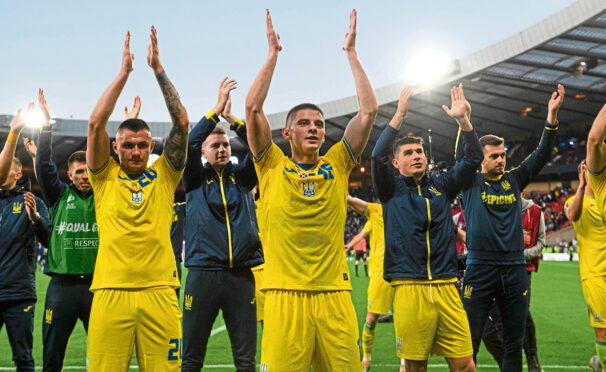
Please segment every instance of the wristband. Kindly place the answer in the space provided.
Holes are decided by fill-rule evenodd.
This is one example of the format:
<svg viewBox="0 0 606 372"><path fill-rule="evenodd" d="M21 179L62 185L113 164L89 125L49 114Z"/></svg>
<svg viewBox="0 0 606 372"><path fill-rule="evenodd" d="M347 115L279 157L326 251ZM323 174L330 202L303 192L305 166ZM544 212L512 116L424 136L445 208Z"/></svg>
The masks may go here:
<svg viewBox="0 0 606 372"><path fill-rule="evenodd" d="M11 144L16 144L19 137L19 132L17 132L10 130L6 141Z"/></svg>

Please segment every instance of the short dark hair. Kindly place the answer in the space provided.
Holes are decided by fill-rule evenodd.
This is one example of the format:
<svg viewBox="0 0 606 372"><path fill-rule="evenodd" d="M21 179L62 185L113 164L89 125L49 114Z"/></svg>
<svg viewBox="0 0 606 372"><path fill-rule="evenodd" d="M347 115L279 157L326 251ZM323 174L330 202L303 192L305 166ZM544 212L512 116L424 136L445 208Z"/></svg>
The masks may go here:
<svg viewBox="0 0 606 372"><path fill-rule="evenodd" d="M581 166L584 164L586 164L586 159L584 159L578 164L577 168L577 172L580 173L581 173Z"/></svg>
<svg viewBox="0 0 606 372"><path fill-rule="evenodd" d="M72 163L77 162L83 163L86 164L86 152L84 151L77 151L73 153L72 153L68 159L68 168L71 167Z"/></svg>
<svg viewBox="0 0 606 372"><path fill-rule="evenodd" d="M211 135L215 134L226 135L226 132L224 128L220 126L217 126L212 130Z"/></svg>
<svg viewBox="0 0 606 372"><path fill-rule="evenodd" d="M483 136L479 138L479 141L482 147L483 148L488 145L495 146L499 146L504 143L504 139L501 137L496 136L496 135L489 134Z"/></svg>
<svg viewBox="0 0 606 372"><path fill-rule="evenodd" d="M289 110L289 111L286 118L286 125L284 125L288 128L291 127L293 121L296 115L299 111L308 109L317 111L323 116L324 116L323 112L317 105L310 103L303 103L298 105L297 105Z"/></svg>
<svg viewBox="0 0 606 372"><path fill-rule="evenodd" d="M393 145L392 150L393 153L396 157L397 155L400 147L404 145L411 144L418 144L422 146L423 146L424 142L423 138L422 137L414 136L403 136L405 137L400 137L396 139Z"/></svg>
<svg viewBox="0 0 606 372"><path fill-rule="evenodd" d="M130 130L134 132L137 132L143 130L147 130L151 132L150 128L146 122L140 119L136 118L132 118L124 121L120 124L118 128L118 132L121 130L125 129Z"/></svg>

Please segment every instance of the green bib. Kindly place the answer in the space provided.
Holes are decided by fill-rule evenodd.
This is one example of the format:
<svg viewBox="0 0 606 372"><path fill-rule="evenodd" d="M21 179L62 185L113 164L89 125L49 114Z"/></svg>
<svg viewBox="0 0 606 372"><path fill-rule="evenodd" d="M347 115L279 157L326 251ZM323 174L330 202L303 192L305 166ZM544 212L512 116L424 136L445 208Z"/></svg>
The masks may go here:
<svg viewBox="0 0 606 372"><path fill-rule="evenodd" d="M66 187L61 199L54 211L52 230L48 252L48 271L52 273L73 275L92 274L94 270L99 243L93 193L83 199L70 187Z"/></svg>

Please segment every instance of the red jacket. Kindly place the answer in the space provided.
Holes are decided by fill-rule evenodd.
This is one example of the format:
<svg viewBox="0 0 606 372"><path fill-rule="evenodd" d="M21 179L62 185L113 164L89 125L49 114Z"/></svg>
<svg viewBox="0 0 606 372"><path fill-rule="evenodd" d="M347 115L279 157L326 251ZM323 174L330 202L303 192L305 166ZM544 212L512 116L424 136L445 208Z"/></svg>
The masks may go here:
<svg viewBox="0 0 606 372"><path fill-rule="evenodd" d="M537 244L538 238L539 228L541 213L541 208L535 204L534 204L523 212L522 221L524 237L524 248L526 249L531 248ZM531 271L535 272L538 270L539 262L539 256L527 261L527 271Z"/></svg>

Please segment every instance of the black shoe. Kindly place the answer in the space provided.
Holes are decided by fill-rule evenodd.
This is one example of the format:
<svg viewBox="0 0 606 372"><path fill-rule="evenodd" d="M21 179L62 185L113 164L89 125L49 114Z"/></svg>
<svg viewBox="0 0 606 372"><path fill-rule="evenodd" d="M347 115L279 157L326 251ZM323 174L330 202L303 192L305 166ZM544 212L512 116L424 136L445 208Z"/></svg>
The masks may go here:
<svg viewBox="0 0 606 372"><path fill-rule="evenodd" d="M384 315L379 317L378 322L381 323L393 323L393 315L391 314L387 315Z"/></svg>
<svg viewBox="0 0 606 372"><path fill-rule="evenodd" d="M527 361L528 371L531 372L542 372L541 366L540 365L538 361L537 355L529 355L531 356L527 356Z"/></svg>

